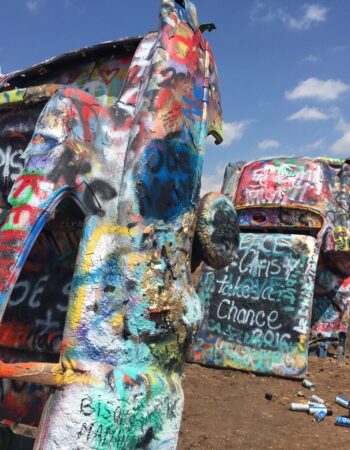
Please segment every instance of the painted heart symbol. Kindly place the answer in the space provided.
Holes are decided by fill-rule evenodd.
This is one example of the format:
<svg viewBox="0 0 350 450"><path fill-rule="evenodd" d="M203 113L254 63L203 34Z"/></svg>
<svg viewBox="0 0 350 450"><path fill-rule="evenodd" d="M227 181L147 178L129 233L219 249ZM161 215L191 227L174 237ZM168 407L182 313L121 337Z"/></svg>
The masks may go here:
<svg viewBox="0 0 350 450"><path fill-rule="evenodd" d="M98 72L99 72L100 77L101 77L105 84L109 84L119 72L120 70L120 68L109 69L110 68L105 68L100 68Z"/></svg>

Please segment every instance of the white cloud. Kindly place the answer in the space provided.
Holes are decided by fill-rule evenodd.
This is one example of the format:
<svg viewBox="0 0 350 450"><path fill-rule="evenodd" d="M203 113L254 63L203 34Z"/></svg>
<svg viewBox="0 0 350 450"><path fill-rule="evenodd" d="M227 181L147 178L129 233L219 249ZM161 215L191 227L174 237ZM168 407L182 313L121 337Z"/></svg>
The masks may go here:
<svg viewBox="0 0 350 450"><path fill-rule="evenodd" d="M334 113L337 114L338 120L338 121L336 125L336 130L340 131L346 133L344 132L350 131L350 123L346 122L346 121L341 114L341 113L339 110Z"/></svg>
<svg viewBox="0 0 350 450"><path fill-rule="evenodd" d="M289 29L294 31L307 30L314 24L318 24L325 21L328 12L328 8L320 4L304 4L301 9L301 13L297 16L292 14L286 9L281 7L275 2L269 2L258 0L255 4L250 12L250 17L253 22L258 21L270 22L273 21L279 21L285 25Z"/></svg>
<svg viewBox="0 0 350 450"><path fill-rule="evenodd" d="M214 173L209 175L203 175L201 181L201 196L202 196L209 192L220 192L222 187L226 164L222 164L217 166Z"/></svg>
<svg viewBox="0 0 350 450"><path fill-rule="evenodd" d="M257 0L250 11L249 15L252 22L262 21L267 22L272 21L277 19L277 10L272 6L274 5L269 4L266 2Z"/></svg>
<svg viewBox="0 0 350 450"><path fill-rule="evenodd" d="M313 24L323 22L326 20L326 16L329 9L319 4L313 4L311 5L303 5L303 15L298 18L293 17L285 12L284 17L284 21L288 28L295 30L306 30L310 28Z"/></svg>
<svg viewBox="0 0 350 450"><path fill-rule="evenodd" d="M326 146L326 142L324 138L320 138L320 139L310 143L303 144L299 146L290 148L291 156L299 157L301 156L305 156L310 153L314 153L316 150L321 155L325 155L328 150L329 147Z"/></svg>
<svg viewBox="0 0 350 450"><path fill-rule="evenodd" d="M241 120L243 121L223 122L223 141L219 148L226 147L230 145L235 141L240 140L243 136L250 122L246 120ZM213 142L213 138L210 136L208 139L208 144L211 144Z"/></svg>
<svg viewBox="0 0 350 450"><path fill-rule="evenodd" d="M269 154L257 157L254 161L259 161L259 160L263 161L265 160L279 158L284 158L293 157L295 156L294 152L293 154L282 153L284 154L279 154L269 155Z"/></svg>
<svg viewBox="0 0 350 450"><path fill-rule="evenodd" d="M335 154L345 154L350 155L350 130L346 132L345 132L342 137L337 140L331 147L332 152Z"/></svg>
<svg viewBox="0 0 350 450"><path fill-rule="evenodd" d="M305 13L304 17L304 21L315 22L323 22L326 20L326 16L328 12L328 8L323 6L319 4L313 4L309 5L307 3L304 7Z"/></svg>
<svg viewBox="0 0 350 450"><path fill-rule="evenodd" d="M257 146L258 146L258 148L263 150L270 149L275 149L280 147L280 143L279 141L270 139L271 140L265 139L267 140L260 141Z"/></svg>
<svg viewBox="0 0 350 450"><path fill-rule="evenodd" d="M332 54L338 54L343 52L348 48L344 45L340 45L332 47L331 47L329 51Z"/></svg>
<svg viewBox="0 0 350 450"><path fill-rule="evenodd" d="M319 58L312 54L307 55L304 59L303 57L303 61L313 63L315 63L319 61Z"/></svg>
<svg viewBox="0 0 350 450"><path fill-rule="evenodd" d="M306 144L303 148L304 151L311 150L318 150L322 148L324 148L325 144L324 138L322 138L312 143L308 144Z"/></svg>
<svg viewBox="0 0 350 450"><path fill-rule="evenodd" d="M287 120L292 121L323 121L329 119L329 116L324 113L318 109L313 107L306 106L301 109L288 117Z"/></svg>
<svg viewBox="0 0 350 450"><path fill-rule="evenodd" d="M332 153L337 154L345 154L350 155L350 123L348 123L341 117L340 117L336 126L336 130L337 130L343 133L341 137L331 146Z"/></svg>
<svg viewBox="0 0 350 450"><path fill-rule="evenodd" d="M45 3L45 0L28 0L26 3L26 7L31 11L35 11L36 10Z"/></svg>
<svg viewBox="0 0 350 450"><path fill-rule="evenodd" d="M329 80L322 80L315 78L309 78L306 80L301 82L291 91L285 91L285 97L289 100L294 100L306 98L311 98L323 101L331 100L335 100L342 94L350 90L350 85L346 84L339 80L327 79Z"/></svg>

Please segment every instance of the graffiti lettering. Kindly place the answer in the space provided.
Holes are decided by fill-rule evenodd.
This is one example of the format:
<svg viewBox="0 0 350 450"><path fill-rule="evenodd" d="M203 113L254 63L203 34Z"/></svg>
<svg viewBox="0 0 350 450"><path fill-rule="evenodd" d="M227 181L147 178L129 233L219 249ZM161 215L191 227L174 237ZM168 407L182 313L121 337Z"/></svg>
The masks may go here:
<svg viewBox="0 0 350 450"><path fill-rule="evenodd" d="M21 172L23 170L24 164L20 157L24 151L18 150L14 150L9 145L4 149L0 147L0 167L2 170L2 174L3 178L8 179L8 178L13 182Z"/></svg>
<svg viewBox="0 0 350 450"><path fill-rule="evenodd" d="M290 236L282 234L257 234L243 233L240 237L240 245L237 255L231 265L225 269L217 271L206 268L199 284L199 294L204 300L207 307L207 320L204 333L208 333L208 339L215 336L206 348L212 347L214 354L208 351L208 358L212 361L225 359L225 365L235 365L238 359L231 350L234 343L245 352L249 352L253 355L248 367L240 365L238 367L256 370L262 365L253 363L263 357L263 351L275 352L280 357L278 368L269 366L268 370L285 370L285 361L289 354L301 349L306 359L306 344L301 345L300 336L306 336L310 326L308 316L310 311L317 256L310 262L303 252L305 248L313 249L315 242L314 238L305 236ZM201 358L206 358L207 353L203 350ZM269 364L265 360L264 371ZM293 371L293 363L290 368L289 373ZM200 348L200 341L196 348Z"/></svg>
<svg viewBox="0 0 350 450"><path fill-rule="evenodd" d="M261 328L267 325L270 330L275 330L281 328L283 324L273 325L278 319L278 312L275 310L271 311L268 315L263 310L257 311L250 309L243 308L239 309L235 306L234 300L222 299L217 308L217 319L226 319L231 321L234 323L236 322L240 324L248 324L253 327L257 326Z"/></svg>

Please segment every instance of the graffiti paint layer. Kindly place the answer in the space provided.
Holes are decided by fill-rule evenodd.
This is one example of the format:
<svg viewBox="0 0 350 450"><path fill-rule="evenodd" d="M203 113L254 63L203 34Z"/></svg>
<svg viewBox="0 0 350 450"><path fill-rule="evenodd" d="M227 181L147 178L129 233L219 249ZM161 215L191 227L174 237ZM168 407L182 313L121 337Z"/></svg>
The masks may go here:
<svg viewBox="0 0 350 450"><path fill-rule="evenodd" d="M313 285L317 260L316 241L313 237L277 234L261 234L241 233L239 251L230 266L218 272L208 268L203 269L198 291L200 297L205 303L206 315L201 333L191 352L193 360L215 366L236 368L293 377L303 376L307 365L308 338L312 303Z"/></svg>
<svg viewBox="0 0 350 450"><path fill-rule="evenodd" d="M175 449L183 405L181 380L185 354L201 322L200 302L191 281L191 262L203 260L217 267L222 266L219 256L220 248L233 249L238 241L233 205L222 194L213 194L198 202L206 135L212 134L221 142L221 111L215 62L208 43L199 30L195 8L190 1L162 0L159 30L140 39L132 39L104 45L96 51L100 58L91 62L92 52L86 50L54 59L27 71L24 78L19 72L3 78L3 111L18 110L31 99L29 113L42 100L29 141L23 142L23 169L15 175L6 200L7 208L0 231L0 309L4 316L2 338L4 349L11 343L19 356L0 366L3 376L17 381L23 371L29 381L54 386L41 417L40 413L49 392L42 391L23 406L24 411L34 410L33 401L38 403L37 414L26 417L27 423L39 425L35 449L77 448L82 449ZM9 404L14 387L13 383L6 392ZM15 397L17 404L33 385L29 383L23 396ZM19 408L12 403L12 420ZM35 320L26 321L26 315L35 313ZM230 251L226 251L224 263L230 262ZM13 336L14 323L21 332ZM46 239L44 248L40 248L40 239ZM11 160L4 165L10 173ZM14 127L22 121L16 116Z"/></svg>
<svg viewBox="0 0 350 450"><path fill-rule="evenodd" d="M242 232L239 252L230 267L223 271L214 271L204 267L198 290L206 315L201 334L190 355L191 360L217 366L226 366L286 376L303 377L306 372L309 340L313 348L334 343L339 357L344 355L350 308L349 271L349 166L348 161L322 158L283 158L244 163L228 164L222 190L235 204L238 223ZM289 242L289 253L283 253L283 242ZM274 240L278 243L271 252L271 247ZM299 336L296 330L303 330ZM269 322L272 328L267 330Z"/></svg>

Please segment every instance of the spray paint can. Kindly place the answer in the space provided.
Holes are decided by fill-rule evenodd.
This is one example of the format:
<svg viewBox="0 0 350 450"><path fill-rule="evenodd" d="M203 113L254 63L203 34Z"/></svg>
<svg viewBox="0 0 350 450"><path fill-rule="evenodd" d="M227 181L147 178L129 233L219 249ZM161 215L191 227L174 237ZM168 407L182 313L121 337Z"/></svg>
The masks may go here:
<svg viewBox="0 0 350 450"><path fill-rule="evenodd" d="M327 412L325 410L321 410L314 414L314 416L313 421L317 422L321 422L327 415Z"/></svg>
<svg viewBox="0 0 350 450"><path fill-rule="evenodd" d="M325 404L313 402L314 401L309 401L307 402L309 406L320 407L325 407Z"/></svg>
<svg viewBox="0 0 350 450"><path fill-rule="evenodd" d="M349 409L350 407L350 401L347 399L342 395L338 395L336 398L335 402L340 405L344 407Z"/></svg>
<svg viewBox="0 0 350 450"><path fill-rule="evenodd" d="M321 411L323 411L325 412L327 416L329 416L333 415L333 411L332 408L328 407L324 406L310 406L309 409L308 413L311 415L313 415Z"/></svg>
<svg viewBox="0 0 350 450"><path fill-rule="evenodd" d="M336 420L335 424L339 426L341 426L350 427L350 418L348 417L340 416L336 418Z"/></svg>
<svg viewBox="0 0 350 450"><path fill-rule="evenodd" d="M291 403L290 408L290 410L294 411L298 411L307 412L309 411L309 404L307 403Z"/></svg>
<svg viewBox="0 0 350 450"><path fill-rule="evenodd" d="M304 379L302 383L303 386L308 389L312 391L316 390L315 389L315 385L310 381L306 379Z"/></svg>
<svg viewBox="0 0 350 450"><path fill-rule="evenodd" d="M340 416L335 419L335 424L340 426L341 427L350 427L350 417L349 417Z"/></svg>
<svg viewBox="0 0 350 450"><path fill-rule="evenodd" d="M318 396L314 394L314 395L311 396L311 400L315 402L316 403L320 404L324 404L326 402L323 399Z"/></svg>

